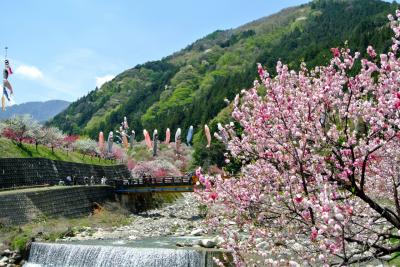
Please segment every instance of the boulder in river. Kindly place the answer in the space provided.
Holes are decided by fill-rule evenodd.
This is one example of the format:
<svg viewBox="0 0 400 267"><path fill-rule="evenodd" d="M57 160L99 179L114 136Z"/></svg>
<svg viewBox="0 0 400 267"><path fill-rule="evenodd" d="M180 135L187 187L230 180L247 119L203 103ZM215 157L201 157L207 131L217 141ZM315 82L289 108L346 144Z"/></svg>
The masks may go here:
<svg viewBox="0 0 400 267"><path fill-rule="evenodd" d="M201 246L205 248L213 248L217 245L215 241L211 239L201 239L199 243L200 245Z"/></svg>
<svg viewBox="0 0 400 267"><path fill-rule="evenodd" d="M191 234L191 235L196 236L200 236L204 233L203 229L196 229L192 231Z"/></svg>

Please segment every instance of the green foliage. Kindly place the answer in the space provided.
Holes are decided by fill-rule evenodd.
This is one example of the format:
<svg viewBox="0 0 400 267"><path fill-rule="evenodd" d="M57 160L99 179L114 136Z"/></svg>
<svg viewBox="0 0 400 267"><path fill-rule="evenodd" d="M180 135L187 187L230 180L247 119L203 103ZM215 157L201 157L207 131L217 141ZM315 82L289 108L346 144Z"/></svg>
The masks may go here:
<svg viewBox="0 0 400 267"><path fill-rule="evenodd" d="M27 232L21 231L21 232L16 234L11 240L11 245L12 249L22 251L24 250L28 241L32 238L31 233L32 232Z"/></svg>
<svg viewBox="0 0 400 267"><path fill-rule="evenodd" d="M224 152L226 152L225 145L220 142L213 137L210 148L206 148L207 142L204 132L204 128L200 130L194 135L194 139L193 168L197 166L202 166L202 168L207 169L211 165L215 164L220 167L225 166L224 159ZM230 122L232 109L231 106L225 108L210 122L209 126L211 134L217 131L217 124L220 123L224 125Z"/></svg>
<svg viewBox="0 0 400 267"><path fill-rule="evenodd" d="M298 68L301 62L305 61L309 67L326 64L330 57L330 48L341 46L348 40L348 46L365 54L366 45L373 45L379 53L388 47L391 34L386 16L396 10L396 4L375 0L316 0L309 4L287 9L269 17L260 19L233 30L216 31L190 45L179 52L160 60L139 65L120 74L115 79L96 89L72 104L69 108L54 118L50 123L59 127L66 133L81 133L96 139L99 131L106 132L117 129L124 116L127 116L130 127L136 131L138 139L143 138L142 131L145 127L150 132L156 128L160 131L160 138L164 138L165 130L168 126L173 134L179 126L185 132L191 124L197 129L203 129L203 125L210 122L225 107L224 98L232 99L241 89L250 87L257 76L256 67L257 62L264 64L273 75L276 62L281 60L292 68ZM204 150L203 138L198 133L194 140L196 151L195 155L196 163L206 162L224 164L217 152L221 150L221 145L215 143L209 151L197 151L197 149Z"/></svg>
<svg viewBox="0 0 400 267"><path fill-rule="evenodd" d="M141 143L136 143L133 147L129 152L129 156L136 162L145 161L149 161L153 158L152 151L148 149L149 148L145 145Z"/></svg>
<svg viewBox="0 0 400 267"><path fill-rule="evenodd" d="M66 236L72 236L83 231L88 231L88 227L92 228L103 227L117 227L130 224L132 220L129 216L130 212L123 208L117 203L107 203L99 210L95 210L91 216L79 218L63 218L63 217L51 219L44 217L39 220L24 225L20 227L0 227L0 243L9 242L12 249L17 249L21 251L25 249L27 242L34 238L37 240L49 241L53 242Z"/></svg>
<svg viewBox="0 0 400 267"><path fill-rule="evenodd" d="M4 138L0 138L0 146L1 152L0 157L5 158L21 158L34 157L49 158L47 159L66 161L72 162L92 164L103 165L112 165L113 163L107 160L95 158L84 157L83 154L79 153L75 151L68 153L62 149L55 149L53 154L51 148L45 146L39 145L36 151L35 145L22 143L24 144L19 145L9 140Z"/></svg>

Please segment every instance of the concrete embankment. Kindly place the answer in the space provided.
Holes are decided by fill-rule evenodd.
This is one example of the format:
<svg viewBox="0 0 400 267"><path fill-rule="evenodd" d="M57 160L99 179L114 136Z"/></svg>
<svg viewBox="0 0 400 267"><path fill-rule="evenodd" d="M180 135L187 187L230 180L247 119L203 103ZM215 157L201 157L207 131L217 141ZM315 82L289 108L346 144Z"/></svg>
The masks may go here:
<svg viewBox="0 0 400 267"><path fill-rule="evenodd" d="M89 215L93 208L94 203L102 203L114 200L113 187L99 185L97 186L73 186L69 187L59 186L6 191L0 193L0 223L7 225L18 225L30 222L45 217L65 217L69 218Z"/></svg>
<svg viewBox="0 0 400 267"><path fill-rule="evenodd" d="M102 185L96 185L92 186L57 186L4 191L0 191L0 224L7 225L20 225L44 218L55 218L59 217L74 218L89 215L93 210L95 203L102 204L106 202L112 202L117 201L124 208L132 212L141 212L153 208L159 207L165 203L169 203L181 197L181 193L157 193L151 192L145 193L123 194L114 194L114 187Z"/></svg>

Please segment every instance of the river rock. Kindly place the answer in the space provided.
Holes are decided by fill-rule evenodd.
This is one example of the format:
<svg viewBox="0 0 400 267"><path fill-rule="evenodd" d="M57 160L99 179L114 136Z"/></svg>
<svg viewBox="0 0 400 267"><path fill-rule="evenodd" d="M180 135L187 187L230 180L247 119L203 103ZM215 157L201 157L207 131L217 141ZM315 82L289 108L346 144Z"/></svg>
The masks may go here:
<svg viewBox="0 0 400 267"><path fill-rule="evenodd" d="M10 259L6 256L4 256L0 259L0 263L4 262L4 263L8 261Z"/></svg>
<svg viewBox="0 0 400 267"><path fill-rule="evenodd" d="M191 235L196 236L201 236L203 233L204 232L203 229L196 229L192 231L191 234Z"/></svg>
<svg viewBox="0 0 400 267"><path fill-rule="evenodd" d="M22 255L19 253L15 253L13 256L13 257L17 263L21 261L22 259Z"/></svg>
<svg viewBox="0 0 400 267"><path fill-rule="evenodd" d="M211 239L202 239L201 241L200 239L200 244L202 247L209 248L214 248L216 246L216 242Z"/></svg>
<svg viewBox="0 0 400 267"><path fill-rule="evenodd" d="M11 255L12 251L8 249L5 249L0 255L1 256L7 256Z"/></svg>
<svg viewBox="0 0 400 267"><path fill-rule="evenodd" d="M178 247L184 247L185 245L185 244L181 242L177 242L176 245Z"/></svg>
<svg viewBox="0 0 400 267"><path fill-rule="evenodd" d="M224 240L221 236L217 236L212 239L217 245L217 246L221 245L224 241Z"/></svg>

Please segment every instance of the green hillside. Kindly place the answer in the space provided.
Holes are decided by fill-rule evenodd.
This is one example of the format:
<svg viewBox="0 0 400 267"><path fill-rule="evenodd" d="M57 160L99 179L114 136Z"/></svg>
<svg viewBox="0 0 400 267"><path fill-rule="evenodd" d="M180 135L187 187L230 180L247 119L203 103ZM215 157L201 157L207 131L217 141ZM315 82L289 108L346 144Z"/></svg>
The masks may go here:
<svg viewBox="0 0 400 267"><path fill-rule="evenodd" d="M70 152L68 153L60 149L55 149L53 154L51 148L45 146L39 145L37 151L35 145L23 143L22 145L19 145L6 138L0 138L0 147L1 149L0 158L32 158L30 157L39 158L46 158L54 160L58 160L71 162L91 164L102 165L114 165L110 161L100 160L97 158L92 158L89 156L85 156L77 152Z"/></svg>
<svg viewBox="0 0 400 267"><path fill-rule="evenodd" d="M182 50L161 60L139 65L122 73L109 82L73 103L68 108L53 119L50 124L57 126L65 132L75 134L85 134L95 138L99 131L108 131L116 129L123 116L127 116L131 127L140 135L144 127L151 131L157 127L162 139L167 126L173 132L180 126L185 137L189 125L194 125L196 130L202 129L202 125L211 121L226 105L224 98L232 99L241 89L250 87L253 80L257 77L256 62L264 64L273 72L277 60L281 60L296 69L303 60L310 66L326 63L330 56L330 47L343 46L346 40L352 49L364 52L366 47L371 44L380 52L389 46L391 34L386 15L395 11L397 5L377 0L318 0L302 6L286 9L276 14L247 24L235 29L214 32L190 45ZM216 156L205 155L209 152L198 152L196 158L200 160L209 157L212 162ZM202 143L202 138L198 135L195 140Z"/></svg>

